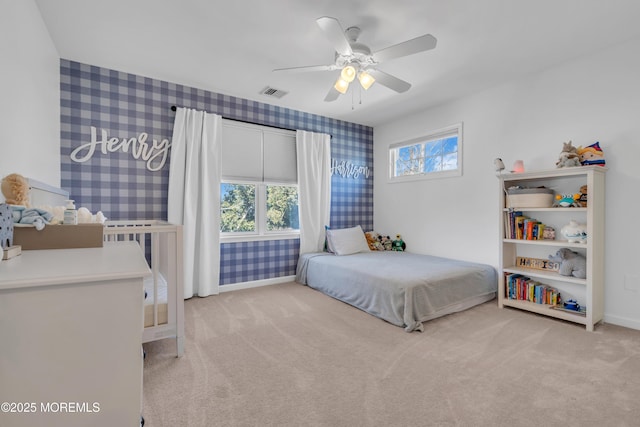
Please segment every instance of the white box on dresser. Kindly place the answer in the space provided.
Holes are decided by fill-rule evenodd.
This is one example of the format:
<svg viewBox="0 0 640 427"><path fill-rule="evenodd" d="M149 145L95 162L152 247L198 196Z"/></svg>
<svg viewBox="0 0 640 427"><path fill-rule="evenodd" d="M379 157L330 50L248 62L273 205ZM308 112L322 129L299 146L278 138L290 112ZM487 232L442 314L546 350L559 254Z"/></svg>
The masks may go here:
<svg viewBox="0 0 640 427"><path fill-rule="evenodd" d="M138 426L142 408L142 361L141 339L143 324L143 278L151 273L138 244L131 242L106 244L101 248L67 249L23 251L22 255L0 263L0 403L7 402L14 407L0 413L0 426Z"/></svg>

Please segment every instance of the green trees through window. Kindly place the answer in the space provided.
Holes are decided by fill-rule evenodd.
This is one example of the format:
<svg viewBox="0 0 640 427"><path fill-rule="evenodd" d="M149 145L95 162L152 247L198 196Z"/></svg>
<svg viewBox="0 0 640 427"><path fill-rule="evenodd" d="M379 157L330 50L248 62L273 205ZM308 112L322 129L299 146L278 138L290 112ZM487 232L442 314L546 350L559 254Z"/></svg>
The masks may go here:
<svg viewBox="0 0 640 427"><path fill-rule="evenodd" d="M261 234L271 232L299 231L298 200L297 186L291 186L267 184L250 184L222 183L221 188L221 222L220 231L224 233L250 233Z"/></svg>

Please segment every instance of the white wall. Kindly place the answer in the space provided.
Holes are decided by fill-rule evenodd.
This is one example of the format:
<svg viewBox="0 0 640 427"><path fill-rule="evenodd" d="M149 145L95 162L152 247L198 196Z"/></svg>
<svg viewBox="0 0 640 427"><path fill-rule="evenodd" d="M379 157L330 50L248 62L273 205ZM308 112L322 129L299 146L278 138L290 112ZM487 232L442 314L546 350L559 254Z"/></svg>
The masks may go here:
<svg viewBox="0 0 640 427"><path fill-rule="evenodd" d="M523 159L527 170L553 169L564 141L572 140L574 145L589 145L598 140L603 148L609 170L607 174L606 243L605 321L640 329L640 252L637 245L640 240L640 227L636 224L640 211L640 67L640 39L631 41L520 79L376 128L374 132L374 223L376 231L386 234L401 233L410 250L498 265L498 185L493 166L493 158L501 157L509 169L516 159ZM411 138L460 121L464 122L463 177L396 184L386 183L388 144Z"/></svg>
<svg viewBox="0 0 640 427"><path fill-rule="evenodd" d="M34 0L3 0L0 4L0 54L2 58L0 85L1 100L0 105L0 178L12 173L18 173L54 186L60 186L60 127L59 56L46 28ZM0 201L4 199L0 193Z"/></svg>

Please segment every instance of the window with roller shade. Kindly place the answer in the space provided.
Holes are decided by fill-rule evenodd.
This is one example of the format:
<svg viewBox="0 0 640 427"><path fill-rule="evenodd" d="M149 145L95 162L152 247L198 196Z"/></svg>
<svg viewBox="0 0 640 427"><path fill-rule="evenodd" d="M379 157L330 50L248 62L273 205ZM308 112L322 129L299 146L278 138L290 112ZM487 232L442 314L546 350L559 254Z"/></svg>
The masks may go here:
<svg viewBox="0 0 640 427"><path fill-rule="evenodd" d="M227 120L223 120L221 161L222 165L221 200L221 235L224 240L250 240L262 238L291 238L292 234L299 235L298 206L298 198L295 132Z"/></svg>

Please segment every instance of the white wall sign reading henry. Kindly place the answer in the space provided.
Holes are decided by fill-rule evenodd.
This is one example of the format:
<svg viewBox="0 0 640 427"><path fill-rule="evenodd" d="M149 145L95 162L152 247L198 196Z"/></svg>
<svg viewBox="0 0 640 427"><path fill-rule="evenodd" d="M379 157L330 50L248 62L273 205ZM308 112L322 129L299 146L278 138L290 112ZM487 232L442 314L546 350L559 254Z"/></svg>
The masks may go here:
<svg viewBox="0 0 640 427"><path fill-rule="evenodd" d="M96 127L91 126L91 141L79 146L71 152L70 157L74 162L82 163L91 159L96 151L97 146L102 154L106 154L120 151L124 153L130 152L134 159L140 159L146 162L146 168L150 171L158 171L165 165L171 144L167 138L160 141L153 139L151 143L147 142L148 134L144 132L140 133L138 137L122 138L113 137L109 138L105 129L101 129L101 139L98 140Z"/></svg>

